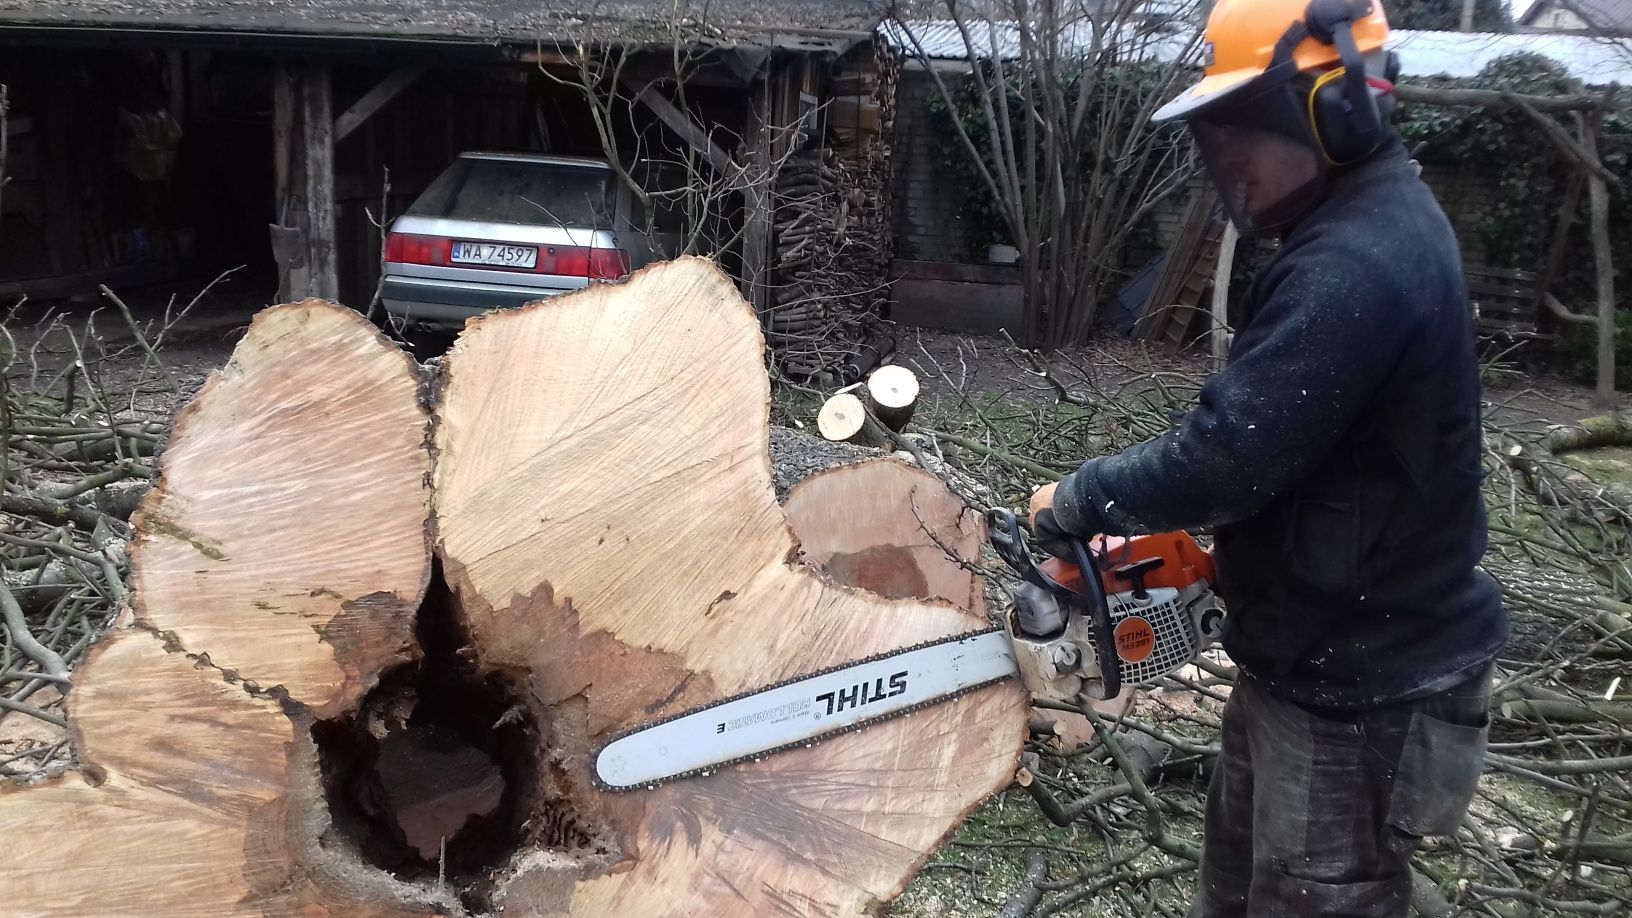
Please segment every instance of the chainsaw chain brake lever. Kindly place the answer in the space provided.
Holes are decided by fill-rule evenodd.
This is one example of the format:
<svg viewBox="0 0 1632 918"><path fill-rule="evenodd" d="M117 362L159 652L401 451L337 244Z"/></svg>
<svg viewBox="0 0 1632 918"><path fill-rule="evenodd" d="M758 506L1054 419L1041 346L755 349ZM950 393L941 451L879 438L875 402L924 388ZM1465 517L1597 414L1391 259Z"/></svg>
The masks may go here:
<svg viewBox="0 0 1632 918"><path fill-rule="evenodd" d="M1006 508L993 508L989 513L989 539L1000 557L1026 582L1059 596L1076 597L1076 593L1047 576L1034 562L1026 542L1025 533L1014 512Z"/></svg>
<svg viewBox="0 0 1632 918"><path fill-rule="evenodd" d="M1070 539L1073 558L1065 559L1078 565L1084 592L1078 592L1057 582L1042 571L1031 557L1022 528L1013 511L1006 508L994 508L988 513L989 539L1000 557L1025 581L1072 602L1086 606L1101 672L1101 687L1094 694L1098 701L1114 697L1121 692L1121 659L1116 655L1108 601L1090 549L1085 540Z"/></svg>

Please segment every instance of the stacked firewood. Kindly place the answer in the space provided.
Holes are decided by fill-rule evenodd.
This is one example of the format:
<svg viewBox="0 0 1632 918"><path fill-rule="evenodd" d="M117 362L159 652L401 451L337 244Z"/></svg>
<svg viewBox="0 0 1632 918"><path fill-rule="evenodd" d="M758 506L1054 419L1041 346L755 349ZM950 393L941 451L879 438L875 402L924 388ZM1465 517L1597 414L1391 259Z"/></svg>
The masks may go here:
<svg viewBox="0 0 1632 918"><path fill-rule="evenodd" d="M798 152L782 165L776 178L775 259L776 285L766 327L786 372L798 378L834 375L864 347L886 297L887 272L892 255L889 206L889 154L887 122L893 112L894 67L880 65L878 74L867 74L871 103L878 108L879 131L865 133L858 143L844 145L846 157L829 146Z"/></svg>

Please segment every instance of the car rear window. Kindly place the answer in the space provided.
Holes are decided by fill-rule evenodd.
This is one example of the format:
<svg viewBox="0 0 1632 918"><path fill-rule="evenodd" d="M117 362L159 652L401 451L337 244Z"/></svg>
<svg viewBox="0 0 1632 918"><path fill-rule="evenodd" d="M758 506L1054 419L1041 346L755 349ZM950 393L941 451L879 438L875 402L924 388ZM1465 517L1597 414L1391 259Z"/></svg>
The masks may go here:
<svg viewBox="0 0 1632 918"><path fill-rule="evenodd" d="M406 212L418 216L478 221L602 228L611 227L613 215L612 173L605 169L555 164L461 158L440 175Z"/></svg>

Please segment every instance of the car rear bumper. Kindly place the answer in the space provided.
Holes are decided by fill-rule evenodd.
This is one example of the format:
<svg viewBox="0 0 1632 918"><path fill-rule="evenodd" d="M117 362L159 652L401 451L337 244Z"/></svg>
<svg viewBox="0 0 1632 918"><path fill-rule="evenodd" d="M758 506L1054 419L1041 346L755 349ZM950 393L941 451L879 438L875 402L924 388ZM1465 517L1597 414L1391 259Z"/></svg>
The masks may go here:
<svg viewBox="0 0 1632 918"><path fill-rule="evenodd" d="M387 275L382 283L381 298L387 312L404 320L454 328L461 327L466 319L493 309L512 308L571 291L564 289L517 286Z"/></svg>

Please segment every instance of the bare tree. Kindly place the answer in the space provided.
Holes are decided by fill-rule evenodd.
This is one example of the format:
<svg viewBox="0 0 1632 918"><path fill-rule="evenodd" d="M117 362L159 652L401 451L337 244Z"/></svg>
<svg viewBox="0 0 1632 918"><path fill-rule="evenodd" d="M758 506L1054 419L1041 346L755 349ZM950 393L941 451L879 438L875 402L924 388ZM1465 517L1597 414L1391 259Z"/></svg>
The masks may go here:
<svg viewBox="0 0 1632 918"><path fill-rule="evenodd" d="M890 27L932 75L939 95L951 111L958 141L976 167L1020 256L1025 307L1022 341L1047 348L1083 340L1091 330L1098 304L1119 275L1121 252L1139 221L1158 203L1181 187L1193 172L1189 144L1152 128L1151 116L1187 76L1201 37L1188 23L1195 9L1186 2L1156 4L1146 0L990 0L975 8L955 0L944 0L937 10L957 33L959 49L931 47L932 30L924 20L895 20ZM948 78L937 65L957 53L967 65L967 75Z"/></svg>
<svg viewBox="0 0 1632 918"><path fill-rule="evenodd" d="M555 46L553 60L539 65L546 77L583 95L605 157L640 204L644 222L641 227L657 256L668 258L696 254L717 258L740 247L750 227L741 215L746 201L773 181L780 161L757 162L746 152L756 138L699 117L699 107L688 98L688 83L701 69L719 65L724 51L700 34L701 25L677 16L666 21L667 39L636 50L620 46L603 22L586 21L574 41ZM635 116L642 107L649 109L668 130ZM765 125L765 130L786 135L796 129L792 126ZM786 150L790 145L773 143L771 147Z"/></svg>

